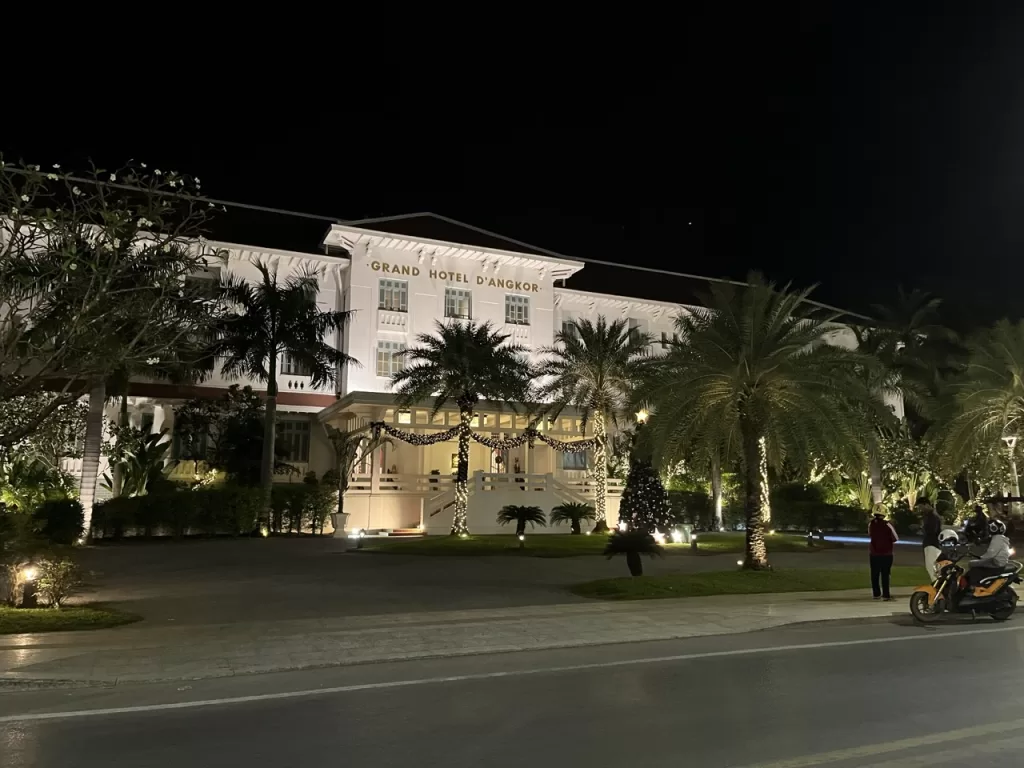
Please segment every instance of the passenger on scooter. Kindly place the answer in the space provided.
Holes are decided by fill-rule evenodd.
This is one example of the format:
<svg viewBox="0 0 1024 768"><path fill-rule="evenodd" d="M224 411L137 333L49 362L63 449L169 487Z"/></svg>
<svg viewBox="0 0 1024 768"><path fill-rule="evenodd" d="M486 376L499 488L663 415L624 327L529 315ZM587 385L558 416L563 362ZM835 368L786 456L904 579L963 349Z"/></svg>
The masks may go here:
<svg viewBox="0 0 1024 768"><path fill-rule="evenodd" d="M969 586L976 586L986 578L999 575L1003 572L1009 563L1011 546L1009 540L1006 536L1006 525L1002 520L991 519L988 525L988 529L991 536L987 550L981 558L970 562L967 578Z"/></svg>

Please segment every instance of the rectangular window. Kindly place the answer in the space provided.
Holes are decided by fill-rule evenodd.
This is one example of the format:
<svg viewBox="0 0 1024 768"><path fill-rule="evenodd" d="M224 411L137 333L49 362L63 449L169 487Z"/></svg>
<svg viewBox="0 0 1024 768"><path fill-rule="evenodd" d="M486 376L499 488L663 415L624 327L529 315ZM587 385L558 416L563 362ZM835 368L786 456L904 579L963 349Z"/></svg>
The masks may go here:
<svg viewBox="0 0 1024 768"><path fill-rule="evenodd" d="M471 316L471 291L463 289L453 288L445 288L445 317L461 319L469 319Z"/></svg>
<svg viewBox="0 0 1024 768"><path fill-rule="evenodd" d="M385 341L378 341L376 357L376 376L389 378L404 368L404 356L399 353L405 350L405 345L399 342Z"/></svg>
<svg viewBox="0 0 1024 768"><path fill-rule="evenodd" d="M280 369L281 373L285 375L290 375L309 376L309 370L304 366L289 352L285 352L281 354Z"/></svg>
<svg viewBox="0 0 1024 768"><path fill-rule="evenodd" d="M276 444L281 447L281 453L285 461L299 463L307 463L309 459L310 433L310 422L306 420L279 420L276 425Z"/></svg>
<svg viewBox="0 0 1024 768"><path fill-rule="evenodd" d="M587 453L584 451L574 453L568 452L562 452L562 466L563 470L580 471L587 469Z"/></svg>
<svg viewBox="0 0 1024 768"><path fill-rule="evenodd" d="M403 280L381 279L379 282L379 301L378 308L391 311L408 312L408 282Z"/></svg>
<svg viewBox="0 0 1024 768"><path fill-rule="evenodd" d="M563 337L577 339L579 338L578 326L576 326L575 321L570 319L570 320L562 320L561 330Z"/></svg>
<svg viewBox="0 0 1024 768"><path fill-rule="evenodd" d="M185 284L186 292L192 295L207 299L216 299L220 292L220 269L215 267L211 269L207 269L185 277Z"/></svg>
<svg viewBox="0 0 1024 768"><path fill-rule="evenodd" d="M529 297L518 295L507 295L505 305L505 320L507 324L524 325L530 325L529 301Z"/></svg>
<svg viewBox="0 0 1024 768"><path fill-rule="evenodd" d="M631 341L638 340L642 332L640 327L640 323L639 319L629 318L627 319L628 329L628 335Z"/></svg>
<svg viewBox="0 0 1024 768"><path fill-rule="evenodd" d="M667 332L663 331L661 333L661 349L668 349L670 345L670 341Z"/></svg>

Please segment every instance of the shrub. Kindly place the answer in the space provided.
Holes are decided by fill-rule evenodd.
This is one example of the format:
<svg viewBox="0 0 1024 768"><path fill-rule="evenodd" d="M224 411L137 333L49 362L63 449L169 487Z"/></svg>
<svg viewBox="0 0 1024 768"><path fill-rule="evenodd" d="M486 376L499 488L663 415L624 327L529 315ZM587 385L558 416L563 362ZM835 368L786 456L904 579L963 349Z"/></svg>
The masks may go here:
<svg viewBox="0 0 1024 768"><path fill-rule="evenodd" d="M604 552L608 559L620 554L624 554L630 574L635 577L643 574L642 554L649 557L662 556L663 548L658 544L650 533L644 530L632 529L624 532L615 532L610 536Z"/></svg>
<svg viewBox="0 0 1024 768"><path fill-rule="evenodd" d="M166 490L141 496L112 498L95 506L93 517L93 533L97 537L119 539L128 533L138 536L151 536L160 532L180 537L193 533L242 535L252 533L263 502L260 489L226 484L199 487L195 490Z"/></svg>
<svg viewBox="0 0 1024 768"><path fill-rule="evenodd" d="M81 503L74 499L57 499L44 501L37 509L33 516L37 529L44 538L51 543L69 546L73 544L82 536L84 525L84 512Z"/></svg>
<svg viewBox="0 0 1024 768"><path fill-rule="evenodd" d="M313 482L275 485L272 491L272 507L271 530L276 533L285 532L299 532L307 528L314 533L322 533L324 524L335 503L334 489L330 486Z"/></svg>
<svg viewBox="0 0 1024 768"><path fill-rule="evenodd" d="M49 559L41 561L38 566L37 588L39 594L51 607L58 608L65 602L82 583L80 568L73 562L65 557L59 560Z"/></svg>

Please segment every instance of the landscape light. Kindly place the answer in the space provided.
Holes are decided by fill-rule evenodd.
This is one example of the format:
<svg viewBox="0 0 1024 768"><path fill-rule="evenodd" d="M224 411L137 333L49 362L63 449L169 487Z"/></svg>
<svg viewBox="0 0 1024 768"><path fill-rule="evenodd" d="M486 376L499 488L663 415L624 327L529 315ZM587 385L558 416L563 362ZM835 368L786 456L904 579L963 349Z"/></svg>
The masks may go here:
<svg viewBox="0 0 1024 768"><path fill-rule="evenodd" d="M691 539L692 541L696 541L697 539L698 538L696 533L695 533L691 535Z"/></svg>
<svg viewBox="0 0 1024 768"><path fill-rule="evenodd" d="M590 530L586 531L586 535L588 535L588 536L592 534L592 531L588 531Z"/></svg>
<svg viewBox="0 0 1024 768"><path fill-rule="evenodd" d="M774 529L772 529L769 531L769 535L774 535L776 534L776 530Z"/></svg>
<svg viewBox="0 0 1024 768"><path fill-rule="evenodd" d="M24 581L29 582L34 581L38 574L38 569L34 566L28 566L23 568L21 572L21 576Z"/></svg>
<svg viewBox="0 0 1024 768"><path fill-rule="evenodd" d="M738 560L737 563L738 566L742 566L743 564L743 560Z"/></svg>
<svg viewBox="0 0 1024 768"><path fill-rule="evenodd" d="M524 541L525 539L525 535L523 534L519 534L518 536L518 540L520 541Z"/></svg>

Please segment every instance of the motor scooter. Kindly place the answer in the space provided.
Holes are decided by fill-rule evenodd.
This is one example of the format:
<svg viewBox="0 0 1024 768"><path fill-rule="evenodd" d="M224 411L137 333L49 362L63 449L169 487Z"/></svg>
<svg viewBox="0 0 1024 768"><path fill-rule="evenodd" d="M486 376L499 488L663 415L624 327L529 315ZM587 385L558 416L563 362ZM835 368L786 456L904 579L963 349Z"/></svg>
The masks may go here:
<svg viewBox="0 0 1024 768"><path fill-rule="evenodd" d="M969 585L965 567L959 564L963 559L974 556L968 547L959 547L941 553L936 562L937 575L933 583L916 588L910 599L910 610L916 620L926 623L936 622L945 612L954 613L986 614L998 621L1005 621L1014 613L1018 598L1014 585L1024 582L1019 574L1024 566L1019 562L1011 560L1000 572L984 578L976 585Z"/></svg>

